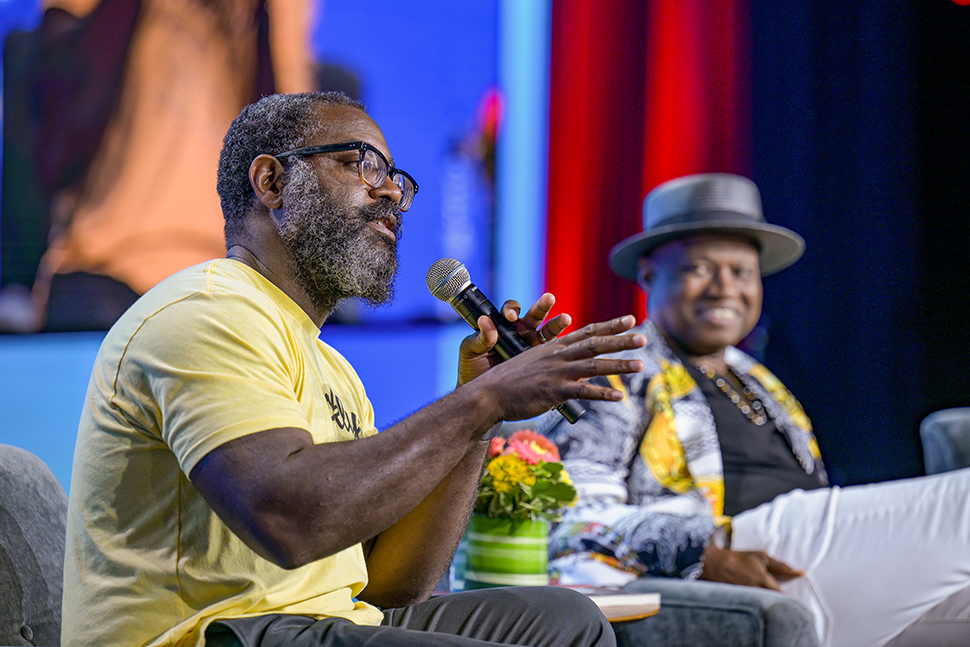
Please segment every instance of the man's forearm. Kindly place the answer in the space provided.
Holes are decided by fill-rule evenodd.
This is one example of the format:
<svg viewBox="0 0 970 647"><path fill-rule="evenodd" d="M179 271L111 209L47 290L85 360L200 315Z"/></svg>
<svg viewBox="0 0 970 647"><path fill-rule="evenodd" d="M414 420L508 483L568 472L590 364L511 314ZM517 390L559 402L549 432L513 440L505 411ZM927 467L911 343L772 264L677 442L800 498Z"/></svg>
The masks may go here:
<svg viewBox="0 0 970 647"><path fill-rule="evenodd" d="M483 441L469 451L441 483L413 510L378 536L367 556L369 584L360 595L362 599L385 608L410 605L427 598L445 573L467 524L473 508L489 443Z"/></svg>

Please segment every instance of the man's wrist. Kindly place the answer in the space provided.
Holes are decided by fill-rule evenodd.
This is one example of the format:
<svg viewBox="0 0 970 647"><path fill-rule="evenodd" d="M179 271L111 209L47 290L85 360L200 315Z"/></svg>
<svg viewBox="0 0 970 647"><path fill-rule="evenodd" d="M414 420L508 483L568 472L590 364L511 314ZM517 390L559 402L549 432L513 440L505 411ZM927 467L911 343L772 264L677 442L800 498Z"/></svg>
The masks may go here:
<svg viewBox="0 0 970 647"><path fill-rule="evenodd" d="M501 432L504 425L504 421L500 421L496 423L482 436L482 440L487 443L490 443L491 439L501 435Z"/></svg>

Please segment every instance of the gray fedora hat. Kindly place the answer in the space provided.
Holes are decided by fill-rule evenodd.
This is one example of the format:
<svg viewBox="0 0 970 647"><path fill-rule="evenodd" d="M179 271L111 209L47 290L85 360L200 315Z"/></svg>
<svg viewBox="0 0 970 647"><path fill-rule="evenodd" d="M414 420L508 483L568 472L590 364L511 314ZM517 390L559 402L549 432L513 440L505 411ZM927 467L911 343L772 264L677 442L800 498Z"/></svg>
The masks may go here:
<svg viewBox="0 0 970 647"><path fill-rule="evenodd" d="M760 266L763 275L768 275L792 265L804 252L804 240L796 233L784 227L768 224L763 215L759 190L753 181L741 176L722 173L712 173L685 176L662 183L652 190L644 200L643 211L644 231L620 242L610 251L610 267L619 276L637 281L638 260L663 243L694 234L713 232L737 233L751 237L759 246Z"/></svg>

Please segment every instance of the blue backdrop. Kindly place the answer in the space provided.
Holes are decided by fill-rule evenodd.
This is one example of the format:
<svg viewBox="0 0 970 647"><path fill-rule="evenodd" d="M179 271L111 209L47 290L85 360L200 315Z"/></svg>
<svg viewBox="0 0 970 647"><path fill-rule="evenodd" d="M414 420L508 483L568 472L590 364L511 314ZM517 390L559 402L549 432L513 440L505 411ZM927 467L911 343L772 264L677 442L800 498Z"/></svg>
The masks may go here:
<svg viewBox="0 0 970 647"><path fill-rule="evenodd" d="M478 117L479 103L497 85L498 45L497 0L486 0L452 5L434 0L370 3L365 20L359 2L329 0L320 4L321 12L313 43L319 59L348 69L359 78L360 97L384 133L396 164L408 171L421 186L412 209L406 213L397 298L388 309L358 311L359 318L364 321L413 320L441 317L454 320L453 310L429 295L425 279L428 268L441 257L454 257L465 263L476 284L486 290L492 285L492 195L478 151L480 132Z"/></svg>
<svg viewBox="0 0 970 647"><path fill-rule="evenodd" d="M498 0L453 4L430 0L367 3L366 20L360 3L349 0L321 1L312 46L319 59L356 78L360 97L382 129L397 165L414 175L421 189L405 220L397 294L392 306L371 310L348 302L324 329L322 338L343 353L357 369L374 403L377 426L383 429L451 389L455 383L458 341L470 331L449 306L430 296L424 279L431 264L445 255L463 260L476 284L489 294L493 284L494 191L487 177L481 153L480 103L498 85ZM67 489L77 425L88 377L103 333L73 334L0 335L0 442L24 447L44 458ZM39 3L29 0L0 0L0 29L29 28L39 19Z"/></svg>

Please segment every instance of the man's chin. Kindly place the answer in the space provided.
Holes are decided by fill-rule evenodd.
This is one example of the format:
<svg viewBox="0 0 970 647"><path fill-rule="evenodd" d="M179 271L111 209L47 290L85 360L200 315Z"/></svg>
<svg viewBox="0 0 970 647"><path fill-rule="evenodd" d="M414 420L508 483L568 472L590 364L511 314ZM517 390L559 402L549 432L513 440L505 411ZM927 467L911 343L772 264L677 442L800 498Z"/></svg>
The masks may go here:
<svg viewBox="0 0 970 647"><path fill-rule="evenodd" d="M726 333L726 331L719 331L715 334L692 334L684 335L670 334L670 336L681 349L690 355L695 356L714 355L719 353L729 346L735 346L744 339L744 335L738 336L739 333Z"/></svg>
<svg viewBox="0 0 970 647"><path fill-rule="evenodd" d="M396 263L393 266L394 272L388 280L373 284L365 287L357 292L345 295L341 300L350 298L359 300L364 305L372 309L377 309L390 306L393 302L395 295Z"/></svg>
<svg viewBox="0 0 970 647"><path fill-rule="evenodd" d="M393 301L395 294L394 283L390 283L383 286L380 290L376 290L366 295L361 296L361 299L365 301L368 305L375 307L380 307L389 306Z"/></svg>
<svg viewBox="0 0 970 647"><path fill-rule="evenodd" d="M735 345L745 338L753 327L738 319L725 321L700 321L694 327L694 334L698 341L708 346L722 346Z"/></svg>

